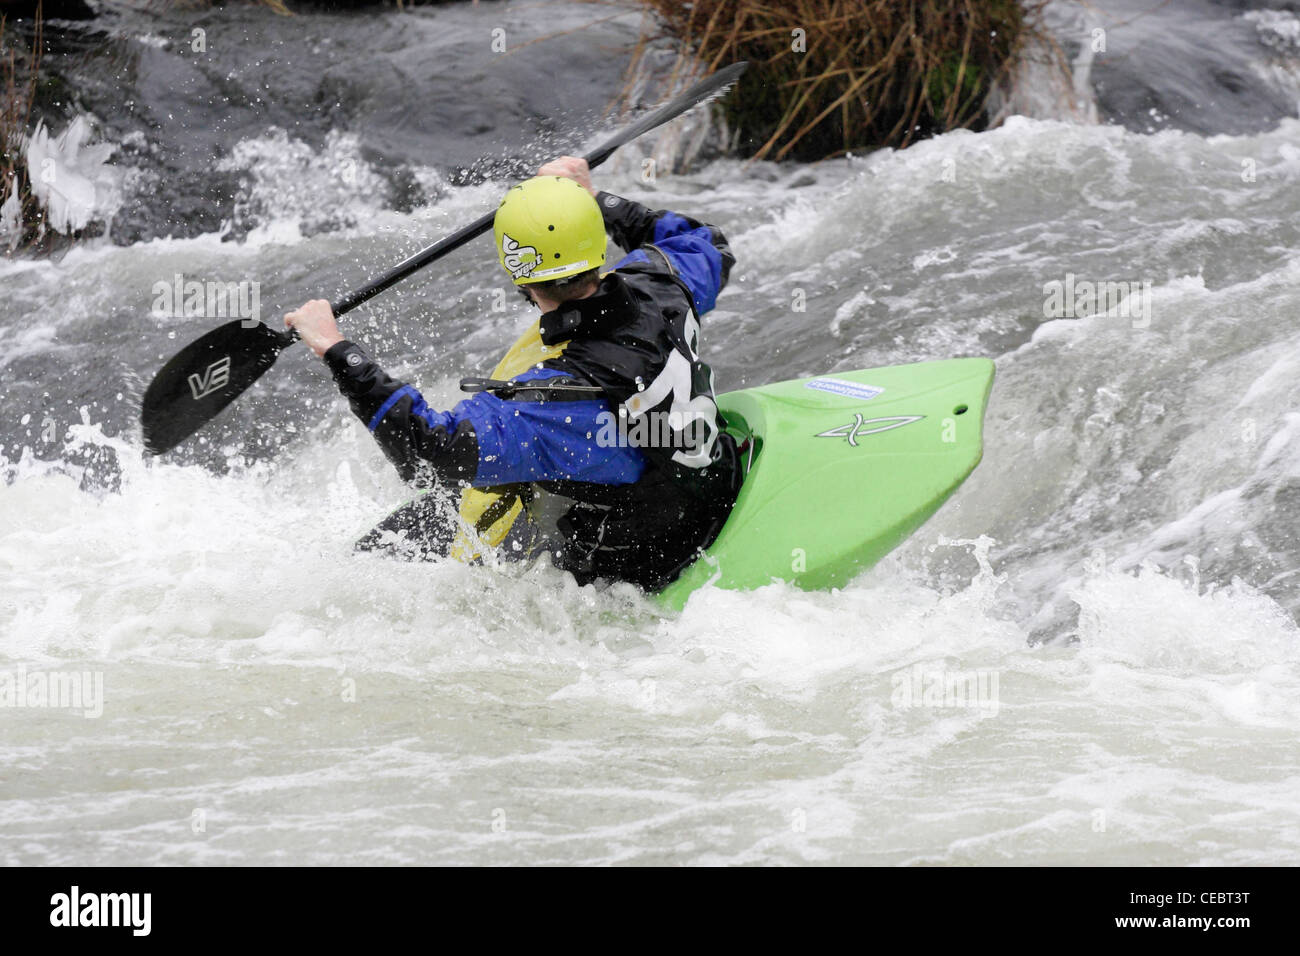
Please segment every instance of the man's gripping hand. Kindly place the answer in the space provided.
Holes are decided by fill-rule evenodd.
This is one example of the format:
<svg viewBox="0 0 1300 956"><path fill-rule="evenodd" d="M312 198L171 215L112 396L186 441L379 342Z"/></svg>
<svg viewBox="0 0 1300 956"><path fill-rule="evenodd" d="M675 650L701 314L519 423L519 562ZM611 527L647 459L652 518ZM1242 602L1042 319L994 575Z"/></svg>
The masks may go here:
<svg viewBox="0 0 1300 956"><path fill-rule="evenodd" d="M299 309L284 316L286 326L296 329L302 339L318 357L322 357L329 348L344 340L338 329L329 301L321 299L309 301L303 305Z"/></svg>
<svg viewBox="0 0 1300 956"><path fill-rule="evenodd" d="M597 192L592 186L589 167L587 161L580 157L562 156L543 165L538 172L539 177L553 175L573 179L595 196Z"/></svg>

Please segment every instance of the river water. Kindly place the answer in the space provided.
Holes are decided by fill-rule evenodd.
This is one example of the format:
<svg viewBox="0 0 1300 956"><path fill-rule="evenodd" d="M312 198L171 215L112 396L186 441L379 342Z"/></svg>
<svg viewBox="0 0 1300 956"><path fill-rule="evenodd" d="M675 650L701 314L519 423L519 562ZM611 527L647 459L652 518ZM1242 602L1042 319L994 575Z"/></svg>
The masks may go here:
<svg viewBox="0 0 1300 956"><path fill-rule="evenodd" d="M0 263L0 669L11 675L87 674L102 681L102 714L30 705L0 711L0 861L34 864L412 863L1281 864L1300 856L1300 245L1300 121L1282 116L1229 132L1016 118L989 132L949 134L907 149L798 167L718 160L646 183L634 149L597 174L603 187L720 225L738 254L732 284L702 328L720 390L822 372L981 354L997 360L983 464L946 507L884 563L835 593L803 593L779 583L745 595L708 589L671 615L629 588L583 589L550 567L411 565L351 554L350 543L408 493L309 353L296 349L201 437L158 461L141 456L138 398L159 364L213 321L155 314L153 284L174 277L259 282L265 316L346 289L494 206L503 182L454 179L475 152L440 100L418 123L456 131L446 156L375 144L376 131L343 118L312 133L248 116L219 161L233 182L227 231L170 228L137 181L123 208L139 234L77 246L58 260ZM344 329L437 403L454 402L460 374L483 374L529 316L502 288L489 243L473 244L346 318ZM390 51L481 32L492 16L529 17L523 3L366 14L366 21L311 14L301 29ZM1108 314L1049 317L1052 287L1067 282L1134 282L1134 297ZM637 19L600 26L604 53L566 75L593 112L595 73L622 65ZM971 677L979 700L926 699L924 686ZM499 86L483 82L459 95L519 104ZM551 5L560 24L591 11ZM490 76L488 52L459 54ZM115 27L123 37L147 35L129 18Z"/></svg>

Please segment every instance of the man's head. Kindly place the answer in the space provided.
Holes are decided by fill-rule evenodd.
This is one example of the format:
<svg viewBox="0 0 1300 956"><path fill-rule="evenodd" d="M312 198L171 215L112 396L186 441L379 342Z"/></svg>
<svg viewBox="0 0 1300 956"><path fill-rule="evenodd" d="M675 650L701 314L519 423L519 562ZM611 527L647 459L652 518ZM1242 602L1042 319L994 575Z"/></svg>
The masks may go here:
<svg viewBox="0 0 1300 956"><path fill-rule="evenodd" d="M603 219L594 197L576 181L562 176L539 176L512 187L501 201L494 220L494 234L500 263L511 276L513 282L544 308L552 308L562 302L588 295L594 290L606 252L606 237Z"/></svg>

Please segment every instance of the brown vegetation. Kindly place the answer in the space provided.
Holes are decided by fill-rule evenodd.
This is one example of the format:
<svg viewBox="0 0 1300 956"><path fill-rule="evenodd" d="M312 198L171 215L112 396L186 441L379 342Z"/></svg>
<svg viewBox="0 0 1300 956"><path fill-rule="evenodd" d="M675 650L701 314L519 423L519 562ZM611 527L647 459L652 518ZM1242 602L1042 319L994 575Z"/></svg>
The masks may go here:
<svg viewBox="0 0 1300 956"><path fill-rule="evenodd" d="M643 0L657 15L662 27L680 43L684 58L703 60L709 70L744 59L752 65L723 106L729 125L739 133L739 150L756 158L813 160L879 146L904 147L917 138L956 128L981 126L986 97L995 84L1005 82L1036 19L1037 4L1025 11L1018 0L696 0L688 5L677 0Z"/></svg>
<svg viewBox="0 0 1300 956"><path fill-rule="evenodd" d="M15 45L6 34L6 20L0 16L0 208L4 208L15 192L19 202L19 231L0 247L0 252L7 253L16 248L26 248L36 242L41 233L42 211L31 190L23 154L28 126L36 93L41 45L41 21L38 9L34 38L30 51L22 45Z"/></svg>

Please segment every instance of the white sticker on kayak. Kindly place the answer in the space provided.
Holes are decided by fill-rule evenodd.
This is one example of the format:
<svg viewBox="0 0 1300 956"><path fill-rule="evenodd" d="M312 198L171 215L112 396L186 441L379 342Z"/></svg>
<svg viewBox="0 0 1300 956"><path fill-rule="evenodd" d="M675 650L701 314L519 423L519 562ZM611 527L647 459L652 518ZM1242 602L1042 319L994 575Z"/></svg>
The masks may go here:
<svg viewBox="0 0 1300 956"><path fill-rule="evenodd" d="M819 390L861 400L871 400L883 392L883 388L836 378L817 378L809 381L805 384L805 388Z"/></svg>

